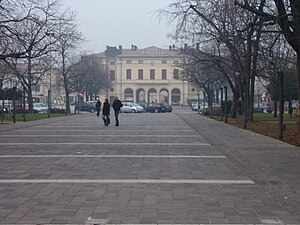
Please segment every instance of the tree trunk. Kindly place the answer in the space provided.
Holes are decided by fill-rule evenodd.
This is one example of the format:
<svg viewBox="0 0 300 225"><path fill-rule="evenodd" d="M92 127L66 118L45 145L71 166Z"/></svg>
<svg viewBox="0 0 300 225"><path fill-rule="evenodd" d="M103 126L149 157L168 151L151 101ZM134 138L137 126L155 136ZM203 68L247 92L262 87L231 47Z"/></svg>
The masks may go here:
<svg viewBox="0 0 300 225"><path fill-rule="evenodd" d="M252 121L253 121L253 117L254 105L254 97L255 81L255 76L252 76L252 79L250 79L250 92L249 101L249 105L248 110L249 108L248 116L249 114L249 120Z"/></svg>
<svg viewBox="0 0 300 225"><path fill-rule="evenodd" d="M28 60L27 71L28 69L27 74L27 78L28 76L27 83L28 88L27 86L28 93L27 91L28 97L28 109L30 113L33 113L34 112L33 108L33 104L32 87L32 72L31 63L31 59L29 56Z"/></svg>
<svg viewBox="0 0 300 225"><path fill-rule="evenodd" d="M238 95L235 91L233 94L232 104L231 105L230 117L233 118L237 118L237 109L239 97L239 93Z"/></svg>
<svg viewBox="0 0 300 225"><path fill-rule="evenodd" d="M300 103L300 53L297 53L297 67L298 77L297 75L298 79L298 100ZM298 130L300 133L300 115L298 118Z"/></svg>

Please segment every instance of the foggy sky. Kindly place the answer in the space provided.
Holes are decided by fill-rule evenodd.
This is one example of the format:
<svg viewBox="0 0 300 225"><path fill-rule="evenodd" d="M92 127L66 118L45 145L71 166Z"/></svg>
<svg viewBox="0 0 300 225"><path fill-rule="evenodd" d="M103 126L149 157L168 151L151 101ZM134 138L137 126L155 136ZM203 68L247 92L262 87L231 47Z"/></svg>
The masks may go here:
<svg viewBox="0 0 300 225"><path fill-rule="evenodd" d="M171 1L172 0L65 0L65 3L71 10L76 12L79 25L79 29L84 35L88 41L88 42L83 45L82 50L86 50L90 53L98 53L104 51L107 45L112 46L117 46L121 45L125 48L130 48L132 44L137 45L138 48L143 48L153 46L164 48L166 48L173 43L166 35L173 31L172 26L167 24L166 20L159 21L156 10L166 8Z"/></svg>

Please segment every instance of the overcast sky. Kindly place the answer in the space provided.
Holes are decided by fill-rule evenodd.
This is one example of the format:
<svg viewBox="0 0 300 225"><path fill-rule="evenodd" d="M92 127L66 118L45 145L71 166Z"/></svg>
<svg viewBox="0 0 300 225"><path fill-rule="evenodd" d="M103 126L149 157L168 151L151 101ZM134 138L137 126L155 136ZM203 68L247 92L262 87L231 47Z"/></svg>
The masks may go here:
<svg viewBox="0 0 300 225"><path fill-rule="evenodd" d="M168 25L165 19L160 21L155 11L159 9L165 9L172 0L65 0L65 4L70 7L71 10L76 12L78 22L80 26L79 29L84 35L88 41L82 48L90 53L96 53L104 51L107 45L112 46L117 46L121 45L125 48L130 48L132 44L137 45L138 48L143 48L153 46L165 48L172 44L172 41L166 36L173 31L172 26Z"/></svg>

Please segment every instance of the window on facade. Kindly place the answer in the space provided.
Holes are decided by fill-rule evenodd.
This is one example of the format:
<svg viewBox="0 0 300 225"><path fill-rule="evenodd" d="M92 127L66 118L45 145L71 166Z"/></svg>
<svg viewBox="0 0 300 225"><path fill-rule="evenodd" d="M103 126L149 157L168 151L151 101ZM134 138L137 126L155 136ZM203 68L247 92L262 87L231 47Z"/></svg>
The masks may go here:
<svg viewBox="0 0 300 225"><path fill-rule="evenodd" d="M162 60L162 64L167 64L167 60Z"/></svg>
<svg viewBox="0 0 300 225"><path fill-rule="evenodd" d="M141 80L143 79L143 69L139 69L138 72L138 79Z"/></svg>
<svg viewBox="0 0 300 225"><path fill-rule="evenodd" d="M143 64L143 60L138 60L138 64Z"/></svg>
<svg viewBox="0 0 300 225"><path fill-rule="evenodd" d="M179 79L179 70L178 69L174 69L174 79L177 80Z"/></svg>
<svg viewBox="0 0 300 225"><path fill-rule="evenodd" d="M174 60L174 64L178 64L180 62L178 60Z"/></svg>
<svg viewBox="0 0 300 225"><path fill-rule="evenodd" d="M111 81L115 80L115 72L116 71L112 70L110 72L110 79Z"/></svg>
<svg viewBox="0 0 300 225"><path fill-rule="evenodd" d="M133 62L130 60L126 60L126 64L131 64Z"/></svg>
<svg viewBox="0 0 300 225"><path fill-rule="evenodd" d="M38 85L34 85L33 87L33 91L40 92L40 85L36 84Z"/></svg>
<svg viewBox="0 0 300 225"><path fill-rule="evenodd" d="M110 65L115 65L115 61L110 61Z"/></svg>
<svg viewBox="0 0 300 225"><path fill-rule="evenodd" d="M166 80L167 78L167 70L166 69L162 69L162 80Z"/></svg>
<svg viewBox="0 0 300 225"><path fill-rule="evenodd" d="M155 70L154 69L150 69L150 78L151 80L155 80Z"/></svg>
<svg viewBox="0 0 300 225"><path fill-rule="evenodd" d="M126 79L130 80L131 78L131 69L127 69L126 72Z"/></svg>

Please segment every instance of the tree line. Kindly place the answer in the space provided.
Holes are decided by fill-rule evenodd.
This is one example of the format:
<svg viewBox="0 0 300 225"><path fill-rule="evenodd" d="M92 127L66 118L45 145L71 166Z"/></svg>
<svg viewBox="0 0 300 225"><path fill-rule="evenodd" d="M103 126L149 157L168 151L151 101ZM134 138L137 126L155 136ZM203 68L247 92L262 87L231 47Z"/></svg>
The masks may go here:
<svg viewBox="0 0 300 225"><path fill-rule="evenodd" d="M255 82L262 80L261 84L266 86L274 101L274 112L277 113L278 89L278 72L284 72L285 94L285 100L299 99L300 93L300 16L300 5L298 0L234 0L174 0L167 8L159 12L160 16L168 18L170 22L176 24L175 32L170 36L177 42L182 44L181 52L186 58L180 66L184 69L181 75L182 79L191 81L200 89L209 94L209 89L218 89L224 85L229 86L233 94L232 105L230 115L234 119L237 115L237 109L239 102L246 105L247 112L249 119L253 120L255 89Z"/></svg>
<svg viewBox="0 0 300 225"><path fill-rule="evenodd" d="M33 87L47 78L51 84L51 75L58 75L57 84L64 89L66 100L66 114L70 113L70 106L69 97L70 93L82 91L88 93L88 97L96 94L105 87L109 86L107 71L104 66L94 60L90 63L83 59L84 54L80 51L80 47L85 41L83 34L79 31L75 13L65 6L62 0L0 0L0 89L3 89L6 83L14 81L20 84L25 92L29 107L29 111L33 113ZM16 76L17 80L14 80Z"/></svg>

